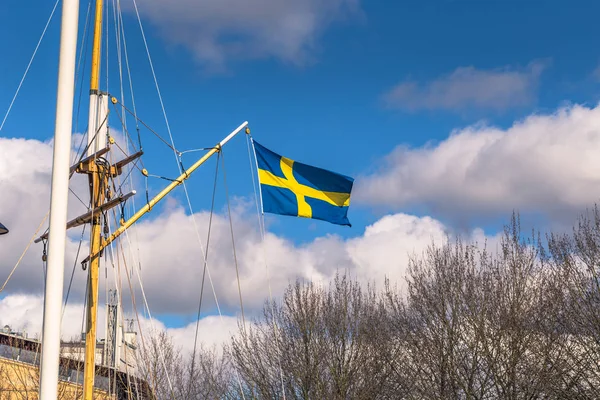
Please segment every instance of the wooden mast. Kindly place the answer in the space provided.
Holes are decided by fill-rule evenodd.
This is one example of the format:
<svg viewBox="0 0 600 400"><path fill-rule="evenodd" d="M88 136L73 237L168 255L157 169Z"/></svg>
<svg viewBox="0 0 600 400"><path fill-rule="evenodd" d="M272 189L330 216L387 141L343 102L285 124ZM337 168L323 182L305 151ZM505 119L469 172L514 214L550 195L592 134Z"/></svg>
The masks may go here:
<svg viewBox="0 0 600 400"><path fill-rule="evenodd" d="M103 0L96 0L95 23L92 56L92 66L90 84L90 111L88 129L89 154L94 154L106 147L106 137L104 133L107 123L101 111L101 95L99 91L103 8ZM98 257L90 262L88 274L88 296L87 300L85 350L83 392L85 400L92 400L95 372L96 338L98 294L99 259ZM93 156L80 172L87 173L89 179L92 210L97 210L97 213L92 213L91 222L90 249L93 254L100 248L101 242L102 213L100 207L104 204L109 173L103 163L97 163Z"/></svg>

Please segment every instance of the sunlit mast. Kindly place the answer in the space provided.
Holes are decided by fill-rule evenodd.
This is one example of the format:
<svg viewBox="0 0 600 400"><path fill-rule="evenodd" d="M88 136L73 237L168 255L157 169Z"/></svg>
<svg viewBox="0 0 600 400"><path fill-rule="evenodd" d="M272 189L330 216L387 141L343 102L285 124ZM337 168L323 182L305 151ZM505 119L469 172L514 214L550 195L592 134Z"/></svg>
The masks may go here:
<svg viewBox="0 0 600 400"><path fill-rule="evenodd" d="M101 226L102 221L100 207L104 204L108 180L112 171L102 163L96 162L94 155L106 148L107 116L107 94L103 94L99 91L101 56L103 0L96 0L95 17L90 85L90 94L88 132L88 163L79 167L77 172L88 174L92 209L90 241L90 252L95 253L100 248L102 231ZM95 374L96 335L98 296L99 257L91 260L88 273L88 291L86 319L84 374L83 388L84 400L92 400Z"/></svg>
<svg viewBox="0 0 600 400"><path fill-rule="evenodd" d="M70 159L72 121L79 6L79 0L63 0L57 96L52 175L47 270L45 288L43 327L39 396L40 400L57 400L58 387L61 318L66 238L66 229Z"/></svg>

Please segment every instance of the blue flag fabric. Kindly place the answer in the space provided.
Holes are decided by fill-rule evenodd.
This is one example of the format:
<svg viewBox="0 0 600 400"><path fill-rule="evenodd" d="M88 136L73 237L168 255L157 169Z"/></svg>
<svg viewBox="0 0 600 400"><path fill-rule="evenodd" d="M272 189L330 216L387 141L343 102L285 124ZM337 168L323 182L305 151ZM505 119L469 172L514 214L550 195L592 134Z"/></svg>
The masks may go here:
<svg viewBox="0 0 600 400"><path fill-rule="evenodd" d="M354 180L349 177L333 172L291 160L273 152L253 140L258 167L258 171L262 200L263 212L323 220L334 224L351 226L347 216L351 192Z"/></svg>

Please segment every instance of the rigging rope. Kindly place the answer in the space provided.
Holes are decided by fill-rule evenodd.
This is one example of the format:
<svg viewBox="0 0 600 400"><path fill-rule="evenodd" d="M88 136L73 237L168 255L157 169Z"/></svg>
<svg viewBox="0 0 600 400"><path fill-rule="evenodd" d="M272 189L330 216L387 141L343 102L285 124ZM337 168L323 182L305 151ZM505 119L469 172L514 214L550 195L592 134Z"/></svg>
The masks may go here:
<svg viewBox="0 0 600 400"><path fill-rule="evenodd" d="M168 120L163 100L158 83L157 77L155 71L150 53L145 34L141 20L136 0L133 0L135 10L141 33L152 74L157 92L161 106L163 115L169 135L173 149L177 160L177 151L175 150L175 146L174 141Z"/></svg>
<svg viewBox="0 0 600 400"><path fill-rule="evenodd" d="M223 150L220 152L222 164L225 193L226 198L230 229L233 252L234 261L235 265L238 289L241 310L243 327L245 332L246 327L246 323L243 304L240 280L239 273L238 261L235 243L233 226L231 210L228 190L224 158Z"/></svg>
<svg viewBox="0 0 600 400"><path fill-rule="evenodd" d="M117 4L119 20L120 24L119 23L121 35L123 42L123 47L125 58L125 62L128 76L128 80L130 88L131 98L134 113L133 114L135 119L137 135L138 135L138 142L141 150L142 147L140 134L140 130L137 118L137 112L132 81L128 55L125 31L125 27L123 21L120 3L120 0L117 0Z"/></svg>
<svg viewBox="0 0 600 400"><path fill-rule="evenodd" d="M254 174L254 167L256 168L256 172L258 172L258 165L256 155L252 141L253 140L249 132L247 130L249 159L252 173L252 178L254 191L255 201L257 207L257 211L261 240L263 256L267 278L269 294L269 301L272 317L272 321L276 343L279 343L278 329L275 319L275 314L271 283L270 275L266 252L265 229L263 208L262 195L261 191L257 189L257 185L255 184L255 180L259 173ZM284 400L286 399L285 390L282 367L281 366L281 355L278 350L278 360L282 392ZM253 164L251 154L255 155ZM260 212L258 208L259 199L260 201Z"/></svg>
<svg viewBox="0 0 600 400"><path fill-rule="evenodd" d="M80 49L76 71L76 76L80 74L81 71L81 63L83 59L83 68L84 70L87 63L87 57L83 57L83 54L87 54L87 52L89 41L88 29L90 21L90 13L92 1L88 1L88 6L86 16L86 22L84 28L83 38L84 44ZM81 101L83 89L83 79L86 74L81 74L81 77L79 85L79 90L77 108L75 122L75 132L78 132ZM82 135L82 140L77 152L78 154L85 135Z"/></svg>
<svg viewBox="0 0 600 400"><path fill-rule="evenodd" d="M120 258L117 259L117 269L115 269L114 264L114 258L111 253L111 265L112 263L114 277L117 288L118 302L121 312L119 313L120 317L121 326L125 327L124 311L123 307L122 296L122 284L121 277ZM131 388L131 384L129 368L129 362L133 360L128 360L128 353L126 350L124 354L125 367L127 379L127 386ZM137 392L137 380L134 380L134 384ZM131 397L131 393L128 393L130 399ZM141 332L139 336L143 336Z"/></svg>
<svg viewBox="0 0 600 400"><path fill-rule="evenodd" d="M112 337L113 343L111 343L112 354L108 354L107 348L109 331L108 320L110 316L109 313L109 303L111 299L109 297L108 272L108 265L109 267L108 257L104 257L103 261L105 274L104 285L105 304L107 305L105 310L107 331L105 333L105 339L104 356L108 359L107 364L114 367L112 377L109 368L107 373L108 379L108 393L111 394L111 390L117 390L114 386L116 383L116 373L118 366L116 363L116 346L119 346L114 336ZM118 195L115 189L115 179L109 172L107 179L107 185L103 189L105 192L105 200L111 200L113 193ZM109 212L105 210L102 214L104 226L103 232L105 237L100 240L105 240L110 231ZM111 169L114 164L113 153L109 152L106 162L105 171ZM116 141L110 141L111 137L109 133L108 143L116 144ZM113 360L111 358L115 358L115 365L111 365ZM108 21L107 23L107 43L108 41ZM116 213L114 207L112 210L113 214ZM113 261L113 276L115 272Z"/></svg>
<svg viewBox="0 0 600 400"><path fill-rule="evenodd" d="M124 253L122 243L118 242L121 249L121 253L125 271L131 296L131 300L139 331L142 345L142 349L145 354L147 354L147 348L143 333L142 327L139 316L135 294L127 268L127 264ZM172 387L170 378L164 362L164 356L159 349L159 356L161 358L166 377L172 392ZM109 246L109 252L112 264L114 265L115 251L114 247L116 243L112 242ZM118 275L121 276L121 269L120 271L121 259L117 256L117 263ZM155 377L152 376L154 389L157 388ZM153 330L154 328L152 320L150 318L150 323ZM121 281L119 279L119 287L122 288Z"/></svg>
<svg viewBox="0 0 600 400"><path fill-rule="evenodd" d="M86 204L71 188L69 188L69 190L81 203L83 205L87 207L88 207L90 206Z"/></svg>
<svg viewBox="0 0 600 400"><path fill-rule="evenodd" d="M36 46L23 76L14 95L7 111L0 126L0 131L2 131L4 125L9 115L20 90L34 59L51 21L58 5L61 0L57 0L54 5L54 6ZM40 225L37 229L12 271L0 290L2 292L16 269L27 252L33 241L49 215L49 209ZM84 38L86 35L88 18L86 17L86 23L84 31ZM82 58L80 52L79 62L76 70L79 71L79 66ZM85 205L85 204L70 188L69 190ZM79 152L83 139L83 135L77 152ZM89 18L89 12L91 1L88 5L88 16ZM83 154L80 159L83 159Z"/></svg>
<svg viewBox="0 0 600 400"><path fill-rule="evenodd" d="M60 0L57 0L55 3L47 22L39 39L32 55L24 73L13 97L7 110L0 126L0 132L1 132L10 113L17 97L29 71L41 43L45 35L49 25L52 19Z"/></svg>
<svg viewBox="0 0 600 400"><path fill-rule="evenodd" d="M145 169L142 159L139 156L134 162L132 166L134 166L142 173L143 173L143 169ZM116 141L113 143L126 157L130 155L126 148L126 150L124 150ZM127 176L133 171L133 168L130 168L130 171L128 175L122 180L126 181L127 180ZM138 161L142 166L141 170L137 165ZM127 147L127 142L126 145ZM134 149L135 151L135 146Z"/></svg>
<svg viewBox="0 0 600 400"><path fill-rule="evenodd" d="M190 371L190 380L188 386L188 396L189 398L191 387L191 379L194 372L196 353L200 319L204 288L206 269L207 269L208 255L212 226L217 185L217 181L219 168L219 159L222 153L218 153L216 165L211 206L209 217L207 238L204 259L204 263L199 300L197 315L193 350L192 355L192 363Z"/></svg>
<svg viewBox="0 0 600 400"><path fill-rule="evenodd" d="M79 132L79 118L81 106L81 102L83 91L83 79L85 75L80 73L82 69L85 69L87 58L82 55L87 52L89 41L88 29L90 21L90 13L92 2L91 0L88 3L83 34L83 46L81 46L78 58L75 77L75 83L77 80L77 76L81 77L79 84L79 88L75 121L75 127L74 132ZM80 151L86 136L87 135L82 134L77 150L74 155L71 166L74 163L76 158ZM83 60L83 68L81 65ZM86 126L86 131L89 129Z"/></svg>
<svg viewBox="0 0 600 400"><path fill-rule="evenodd" d="M74 264L67 291L63 307L61 319L61 323L67 306L71 288L76 268L78 263L78 259L83 240L83 236L84 236L87 224L84 224L80 238L78 247L74 261Z"/></svg>
<svg viewBox="0 0 600 400"><path fill-rule="evenodd" d="M116 99L116 97L112 97L113 105L117 104L121 106L128 113L133 116L136 121L140 123L145 127L152 133L167 146L177 154L181 154L175 147L173 143L170 144L167 140L163 138L140 118L136 115L123 104L120 100ZM140 141L140 147L141 145L141 139ZM139 131L138 134L139 136Z"/></svg>
<svg viewBox="0 0 600 400"><path fill-rule="evenodd" d="M123 84L123 80L122 53L124 53L129 86L133 108L133 113L138 140L139 149L142 150L142 145L139 124L137 118L137 112L130 68L123 22L120 3L120 0L116 0L116 6L113 1L113 6L115 22L116 39L118 52L118 56L120 92L121 99L125 99ZM139 162L145 171L144 163L141 157L134 161L133 165L128 167L129 171L122 181L120 175L118 178L119 185L118 190L120 192L124 183L129 182L130 188L134 189L133 180L131 174L136 168L142 172L137 164ZM121 318L123 321L122 286L120 268L120 260L118 264L119 271L118 275L119 279L115 279L115 283L119 289L118 293L121 310ZM123 129L131 143L132 149L136 148L127 129L127 119L122 117L115 105L115 111L122 123ZM125 145L126 153L129 153L129 142L125 140ZM124 218L125 207L121 206L121 219ZM135 213L135 197L132 200L132 208ZM132 259L132 253L131 246L129 246L129 255ZM140 253L139 246L139 242L137 242L138 258ZM128 386L130 386L130 377L127 373ZM121 105L123 110L122 114L125 114L125 106ZM137 239L137 224L134 228ZM137 392L137 380L134 380L135 387ZM140 328L140 334L143 340L143 335ZM125 255L123 255L126 270ZM128 364L126 359L126 368L128 368ZM128 274L127 269L124 273ZM137 314L137 308L135 310ZM124 327L124 321L122 323Z"/></svg>
<svg viewBox="0 0 600 400"><path fill-rule="evenodd" d="M154 332L156 332L156 329L154 325L154 320L151 314L149 304L145 292L141 278L137 269L135 269L142 295L142 296L146 310L148 313L148 318L150 322L151 327ZM160 347L158 347L160 359L162 363L170 390L172 398L174 398L173 386L166 367L165 361L165 357ZM136 311L136 316L138 320L138 325L141 333L141 326L139 322L139 317ZM129 275L127 275L128 279L129 281Z"/></svg>
<svg viewBox="0 0 600 400"><path fill-rule="evenodd" d="M123 130L126 135L127 139L129 139L129 143L126 140L126 148L127 152L124 151L125 154L128 155L129 149L129 144L130 142L134 150L137 150L135 145L132 140L127 129L126 123L126 119L123 119L122 115L119 112L116 106L116 105L119 101L114 97L111 98L111 103L112 103L116 113L123 128ZM141 151L142 149L141 142L141 138L139 141L140 149ZM125 106L122 105L122 108L125 109ZM138 131L138 135L139 137L139 133Z"/></svg>
<svg viewBox="0 0 600 400"><path fill-rule="evenodd" d="M33 235L30 240L25 249L22 253L17 262L9 274L7 278L4 283L0 289L1 293L5 288L12 276L15 271L20 264L26 253L36 237L37 237L38 233L42 227L49 215L49 210L44 217Z"/></svg>
<svg viewBox="0 0 600 400"><path fill-rule="evenodd" d="M142 145L141 138L134 93L131 72L129 62L125 31L125 27L122 16L120 0L117 0L118 15L119 17L121 37L120 37L123 41L123 48L128 79L130 90L134 118L138 139L139 149L142 150ZM133 228L136 236L138 262L140 259L141 252L140 252L137 227L135 224ZM132 200L132 211L136 212L135 199L134 197ZM129 181L132 189L134 187L133 183L133 179L131 175L129 175ZM145 178L146 186L146 198L148 202L148 194L147 177ZM130 246L129 248L130 252L130 257L133 259ZM143 163L140 157L140 162L144 168ZM138 266L141 270L141 266L139 263Z"/></svg>

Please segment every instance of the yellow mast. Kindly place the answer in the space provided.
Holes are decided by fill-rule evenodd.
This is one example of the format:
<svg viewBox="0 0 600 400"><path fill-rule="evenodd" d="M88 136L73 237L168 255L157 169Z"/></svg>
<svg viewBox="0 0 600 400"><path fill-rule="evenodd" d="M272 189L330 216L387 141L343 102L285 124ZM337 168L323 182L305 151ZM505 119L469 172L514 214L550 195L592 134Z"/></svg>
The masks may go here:
<svg viewBox="0 0 600 400"><path fill-rule="evenodd" d="M83 392L83 400L92 400L95 373L96 336L98 292L99 256L90 261L88 277L87 322L86 326ZM90 85L90 109L95 106L95 118L99 118L97 113L100 75L103 4L103 0L96 0L95 24L93 41L92 66ZM107 178L107 172L103 165L92 159L86 168L89 178L92 207L97 210L104 203ZM91 223L90 249L92 254L96 253L99 249L101 244L101 211L92 216ZM98 132L94 132L90 129L98 129L96 124L90 124L88 131L88 136L92 137ZM95 139L89 143L92 152L101 150L93 147L100 141ZM102 136L102 131L97 133Z"/></svg>
<svg viewBox="0 0 600 400"><path fill-rule="evenodd" d="M91 252L84 262L92 262L98 259L101 251L120 236L127 229L147 213L151 211L152 207L165 197L169 193L188 179L191 174L211 157L220 151L223 146L243 129L246 128L246 134L250 133L247 120L245 121L220 142L218 143L188 169L182 172L180 176L173 181L139 210L130 218L126 221L114 232L103 241L97 250Z"/></svg>
<svg viewBox="0 0 600 400"><path fill-rule="evenodd" d="M97 0L96 2L95 23L92 56L92 67L90 85L90 93L97 93L99 87L101 54L102 18L103 20L103 0Z"/></svg>

